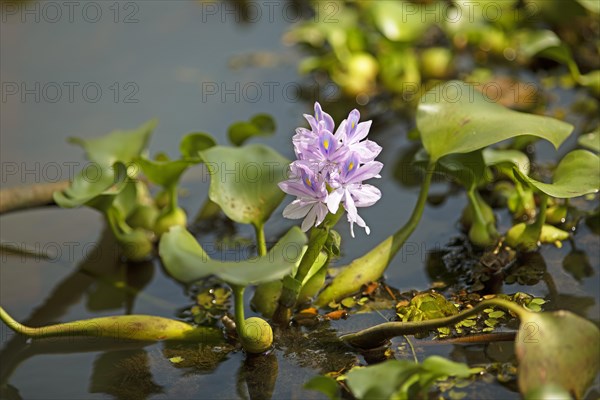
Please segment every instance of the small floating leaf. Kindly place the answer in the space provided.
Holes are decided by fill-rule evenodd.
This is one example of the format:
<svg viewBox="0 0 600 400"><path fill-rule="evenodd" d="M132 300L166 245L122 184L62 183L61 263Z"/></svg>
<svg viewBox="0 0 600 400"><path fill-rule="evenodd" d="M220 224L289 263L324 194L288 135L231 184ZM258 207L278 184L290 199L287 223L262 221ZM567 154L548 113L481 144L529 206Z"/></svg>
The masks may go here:
<svg viewBox="0 0 600 400"><path fill-rule="evenodd" d="M197 159L199 156L199 152L206 150L217 145L216 140L208 133L199 132L197 133L190 133L183 137L180 143L180 151L183 156L187 158L193 159Z"/></svg>
<svg viewBox="0 0 600 400"><path fill-rule="evenodd" d="M228 136L230 141L236 146L240 146L249 139L255 136L266 136L271 135L275 132L276 126L272 117L266 114L257 114L251 118L248 122L244 121L236 122L231 125L228 130Z"/></svg>

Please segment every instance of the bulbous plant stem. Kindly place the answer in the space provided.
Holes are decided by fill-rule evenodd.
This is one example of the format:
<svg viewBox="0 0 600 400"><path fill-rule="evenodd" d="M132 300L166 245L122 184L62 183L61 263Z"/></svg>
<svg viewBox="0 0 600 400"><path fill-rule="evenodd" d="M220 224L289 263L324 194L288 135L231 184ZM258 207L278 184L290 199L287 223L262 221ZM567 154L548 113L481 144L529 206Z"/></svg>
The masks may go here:
<svg viewBox="0 0 600 400"><path fill-rule="evenodd" d="M144 315L126 315L95 318L40 327L28 327L17 322L0 306L0 318L9 328L23 335L34 338L44 338L69 336L106 337L121 340L160 341L164 340L171 341L193 341L201 343L221 343L224 339L220 330L208 327L195 327L184 322L161 317Z"/></svg>
<svg viewBox="0 0 600 400"><path fill-rule="evenodd" d="M518 318L523 319L529 311L515 303L504 299L495 298L483 301L472 308L455 315L443 318L414 322L389 322L374 326L358 332L342 335L340 339L354 346L366 349L379 347L383 345L390 339L397 336L406 335L413 335L417 333L426 332L442 327L453 325L463 320L468 317L479 313L490 306L496 306L507 310L517 315Z"/></svg>
<svg viewBox="0 0 600 400"><path fill-rule="evenodd" d="M232 289L234 297L234 306L236 330L241 344L244 349L247 353L259 354L267 351L272 347L273 341L273 332L271 326L263 319L255 317L245 319L244 312L244 295L245 287L237 285L230 285Z"/></svg>
<svg viewBox="0 0 600 400"><path fill-rule="evenodd" d="M392 259L417 227L424 210L434 172L435 162L430 162L426 170L425 178L420 190L417 202L409 219L404 226L373 249L363 256L355 260L343 269L321 293L317 298L315 305L322 307L335 300L339 300L358 291L363 285L380 278Z"/></svg>
<svg viewBox="0 0 600 400"><path fill-rule="evenodd" d="M291 317L292 309L295 305L302 287L302 284L323 248L329 236L329 232L337 223L344 213L343 206L334 214L329 213L323 222L320 226L311 228L310 237L308 247L301 260L296 273L294 277L287 277L284 282L278 306L273 316L274 321L281 325L287 325Z"/></svg>

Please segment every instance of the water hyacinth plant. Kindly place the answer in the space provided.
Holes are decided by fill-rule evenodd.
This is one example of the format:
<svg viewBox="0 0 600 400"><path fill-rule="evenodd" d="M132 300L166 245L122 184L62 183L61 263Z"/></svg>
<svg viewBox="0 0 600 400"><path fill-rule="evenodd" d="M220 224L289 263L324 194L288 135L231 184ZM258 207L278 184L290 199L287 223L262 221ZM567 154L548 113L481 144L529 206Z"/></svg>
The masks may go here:
<svg viewBox="0 0 600 400"><path fill-rule="evenodd" d="M298 197L283 210L284 217L294 219L304 218L302 229L307 232L312 226L318 227L329 213L336 214L341 203L346 211L352 237L354 237L354 223L365 229L366 233L370 234L370 229L359 215L357 208L367 207L376 203L381 197L381 191L374 186L363 182L370 179L380 177L379 173L383 167L382 163L375 160L382 148L373 141L365 139L369 132L372 121L360 122L360 114L358 110L351 111L347 118L341 122L334 134L335 125L332 117L322 109L317 101L314 106L315 116L304 115L312 129L297 128L296 134L292 139L297 160L290 164L290 179L280 183L280 188L286 193Z"/></svg>

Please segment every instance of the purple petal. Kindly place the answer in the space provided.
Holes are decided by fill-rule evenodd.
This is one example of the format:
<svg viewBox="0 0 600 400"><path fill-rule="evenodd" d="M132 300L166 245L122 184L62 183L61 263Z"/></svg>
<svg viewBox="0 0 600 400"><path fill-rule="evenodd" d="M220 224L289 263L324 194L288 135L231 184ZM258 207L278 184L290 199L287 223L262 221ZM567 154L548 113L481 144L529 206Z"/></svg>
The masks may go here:
<svg viewBox="0 0 600 400"><path fill-rule="evenodd" d="M349 190L355 202L356 207L367 207L372 205L378 201L381 197L381 191L373 185L364 184L362 185L350 185Z"/></svg>
<svg viewBox="0 0 600 400"><path fill-rule="evenodd" d="M382 149L378 144L370 140L366 140L361 142L350 145L351 151L356 152L358 155L361 163L367 163L374 160L380 153Z"/></svg>
<svg viewBox="0 0 600 400"><path fill-rule="evenodd" d="M283 217L290 219L299 219L305 217L308 212L313 205L305 202L300 199L297 199L284 208L283 213Z"/></svg>
<svg viewBox="0 0 600 400"><path fill-rule="evenodd" d="M314 207L316 210L316 221L315 226L319 226L323 221L327 215L328 213L328 209L326 205L322 203L316 203Z"/></svg>
<svg viewBox="0 0 600 400"><path fill-rule="evenodd" d="M344 193L344 189L340 188L336 190L329 193L327 201L327 206L330 212L334 214L338 211L339 205L342 200Z"/></svg>
<svg viewBox="0 0 600 400"><path fill-rule="evenodd" d="M350 125L347 126L347 135L344 141L349 145L358 142L363 139L368 135L372 122L373 121L367 121L358 124L354 129L349 129Z"/></svg>
<svg viewBox="0 0 600 400"><path fill-rule="evenodd" d="M312 116L308 114L303 114L304 118L308 121L309 125L310 125L313 132L318 132L318 121Z"/></svg>
<svg viewBox="0 0 600 400"><path fill-rule="evenodd" d="M333 132L334 128L334 122L332 117L327 113L323 111L319 103L315 102L314 108L315 112L315 119L320 122L324 122L325 126L325 127L328 131Z"/></svg>
<svg viewBox="0 0 600 400"><path fill-rule="evenodd" d="M315 192L306 186L307 185L298 178L294 178L278 183L278 185L282 191L293 196L311 198L315 198Z"/></svg>
<svg viewBox="0 0 600 400"><path fill-rule="evenodd" d="M314 203L311 207L302 223L301 228L304 232L308 231L311 227L315 225L315 221L317 217L317 214L315 209L315 205Z"/></svg>
<svg viewBox="0 0 600 400"><path fill-rule="evenodd" d="M383 167L383 163L376 161L372 161L363 165L356 170L352 175L348 175L348 180L347 178L346 183L360 183L366 180L373 178L378 178L380 177L379 173Z"/></svg>

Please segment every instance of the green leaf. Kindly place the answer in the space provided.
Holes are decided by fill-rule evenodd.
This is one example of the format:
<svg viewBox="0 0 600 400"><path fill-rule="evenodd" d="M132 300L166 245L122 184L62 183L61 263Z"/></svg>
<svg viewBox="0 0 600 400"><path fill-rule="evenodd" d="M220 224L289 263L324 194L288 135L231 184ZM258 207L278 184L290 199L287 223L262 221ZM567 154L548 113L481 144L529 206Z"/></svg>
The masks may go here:
<svg viewBox="0 0 600 400"><path fill-rule="evenodd" d="M393 394L397 387L400 375L404 373L417 372L419 368L418 365L412 362L403 360L391 360L364 368L357 368L350 371L346 376L346 382L350 390L355 397L359 399L374 398L387 399Z"/></svg>
<svg viewBox="0 0 600 400"><path fill-rule="evenodd" d="M229 218L240 223L250 223L260 227L265 222L282 201L285 195L276 184L285 179L289 161L274 150L267 146L261 145L250 145L239 148L216 146L200 153L208 168L211 178L209 193L209 197L213 202L217 203Z"/></svg>
<svg viewBox="0 0 600 400"><path fill-rule="evenodd" d="M266 136L271 135L275 132L276 126L272 117L266 114L257 114L248 121L239 121L232 124L228 130L228 136L230 141L236 146L240 146L251 137L258 136Z"/></svg>
<svg viewBox="0 0 600 400"><path fill-rule="evenodd" d="M424 146L433 162L448 154L459 153L468 153L520 135L531 135L550 141L557 149L569 135L573 128L570 124L548 117L534 115L513 111L493 102L475 89L475 87L460 81L451 81L435 87L422 96L418 107L416 121Z"/></svg>
<svg viewBox="0 0 600 400"><path fill-rule="evenodd" d="M588 386L593 382L600 367L600 331L595 324L570 312L561 310L556 312L528 313L522 318L521 323L515 342L515 351L519 362L518 373L518 382L520 391L524 396L543 385L555 384L574 394L576 398L582 398Z"/></svg>
<svg viewBox="0 0 600 400"><path fill-rule="evenodd" d="M88 160L99 164L103 167L111 166L118 161L127 165L135 158L142 154L146 148L151 134L159 121L153 119L133 130L116 130L98 138L84 139L75 137L68 139L69 143L75 144L80 146L85 150Z"/></svg>
<svg viewBox="0 0 600 400"><path fill-rule="evenodd" d="M315 376L304 384L304 389L311 390L319 391L325 395L331 400L335 400L339 398L339 386L334 378L324 376Z"/></svg>
<svg viewBox="0 0 600 400"><path fill-rule="evenodd" d="M195 159L199 157L199 152L206 150L217 145L216 140L208 133L199 132L197 133L191 133L184 136L181 141L179 148L182 155L187 158Z"/></svg>
<svg viewBox="0 0 600 400"><path fill-rule="evenodd" d="M544 50L553 47L560 46L562 42L558 36L551 30L525 30L516 34L516 38L518 45L518 50L524 55L529 58L533 57Z"/></svg>
<svg viewBox="0 0 600 400"><path fill-rule="evenodd" d="M145 176L152 182L163 187L169 187L178 183L181 176L190 165L200 161L200 159L165 161L156 161L148 159L144 157L141 157L136 159L136 160Z"/></svg>
<svg viewBox="0 0 600 400"><path fill-rule="evenodd" d="M444 379L451 376L466 378L479 371L475 369L470 369L466 364L454 362L439 356L430 356L420 364L405 360L392 360L363 368L357 368L352 370L346 375L345 380L352 394L359 399L389 399L393 394L407 399L414 397L415 393L425 393L436 380Z"/></svg>
<svg viewBox="0 0 600 400"><path fill-rule="evenodd" d="M460 154L449 154L440 159L437 166L437 169L453 178L467 189L473 189L484 178L485 166L481 150L468 153Z"/></svg>
<svg viewBox="0 0 600 400"><path fill-rule="evenodd" d="M597 129L589 133L582 135L578 138L578 142L580 146L585 147L597 153L600 153L600 128Z"/></svg>
<svg viewBox="0 0 600 400"><path fill-rule="evenodd" d="M117 162L112 167L102 168L97 164L90 164L76 175L68 188L61 192L54 192L53 196L54 200L60 207L67 208L72 208L87 205L104 212L112 203L114 199L125 187L128 181L127 170L124 164Z"/></svg>
<svg viewBox="0 0 600 400"><path fill-rule="evenodd" d="M578 0L576 1L589 11L596 14L600 14L600 2L599 2L595 0Z"/></svg>
<svg viewBox="0 0 600 400"><path fill-rule="evenodd" d="M282 278L291 272L302 254L302 247L307 241L305 234L297 227L290 229L268 253L267 255L237 262L212 260L192 235L183 227L177 226L171 228L169 232L162 235L159 246L159 254L167 271L177 280L184 283L192 283L210 275L214 275L231 285L247 286L274 281Z"/></svg>
<svg viewBox="0 0 600 400"><path fill-rule="evenodd" d="M412 41L420 38L431 22L423 19L431 18L435 13L429 14L423 13L424 5L416 4L405 1L378 1L371 3L371 9L374 21L376 26L386 38L392 41ZM411 10L411 12L406 11Z"/></svg>
<svg viewBox="0 0 600 400"><path fill-rule="evenodd" d="M515 166L524 174L528 174L530 169L530 161L526 154L520 151L508 149L509 150L500 150L489 148L487 148L482 151L484 161L486 166L498 166L509 165L510 167Z"/></svg>
<svg viewBox="0 0 600 400"><path fill-rule="evenodd" d="M555 198L570 198L598 192L600 188L600 158L596 155L586 150L574 150L566 155L559 163L553 175L553 183L546 183L540 182L515 169L521 177L539 190Z"/></svg>

